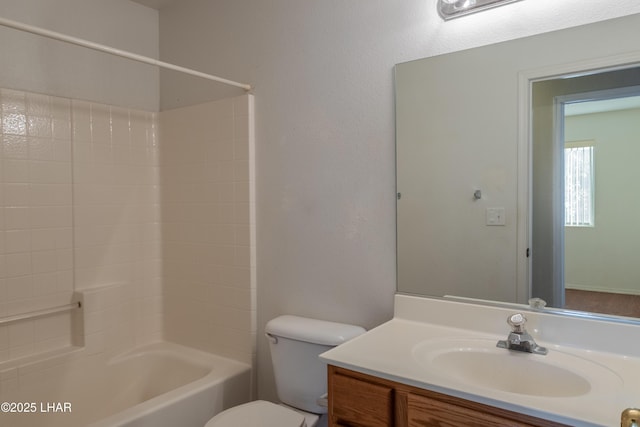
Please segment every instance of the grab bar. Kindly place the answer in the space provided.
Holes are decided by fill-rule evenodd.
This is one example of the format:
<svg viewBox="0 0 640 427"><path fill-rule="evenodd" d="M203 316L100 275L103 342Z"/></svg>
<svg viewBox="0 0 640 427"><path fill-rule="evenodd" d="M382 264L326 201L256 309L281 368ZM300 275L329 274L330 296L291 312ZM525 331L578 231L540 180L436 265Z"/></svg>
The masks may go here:
<svg viewBox="0 0 640 427"><path fill-rule="evenodd" d="M6 324L23 320L31 319L41 317L72 310L81 308L83 304L79 301L68 304L34 311L15 315L12 315L4 317L0 317L0 325Z"/></svg>

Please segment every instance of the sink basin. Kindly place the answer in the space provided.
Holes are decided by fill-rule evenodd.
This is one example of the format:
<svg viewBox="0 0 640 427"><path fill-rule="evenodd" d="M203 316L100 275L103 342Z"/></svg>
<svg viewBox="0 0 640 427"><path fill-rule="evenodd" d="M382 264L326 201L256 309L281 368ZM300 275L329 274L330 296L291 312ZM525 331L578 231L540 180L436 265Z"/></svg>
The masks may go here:
<svg viewBox="0 0 640 427"><path fill-rule="evenodd" d="M594 390L605 392L621 385L623 381L616 373L601 365L584 358L556 350L550 349L548 355L540 355L506 350L496 347L496 341L480 339L436 339L422 342L413 348L413 357L423 367L429 370L430 374L470 386L517 394L546 397L573 397L587 394Z"/></svg>

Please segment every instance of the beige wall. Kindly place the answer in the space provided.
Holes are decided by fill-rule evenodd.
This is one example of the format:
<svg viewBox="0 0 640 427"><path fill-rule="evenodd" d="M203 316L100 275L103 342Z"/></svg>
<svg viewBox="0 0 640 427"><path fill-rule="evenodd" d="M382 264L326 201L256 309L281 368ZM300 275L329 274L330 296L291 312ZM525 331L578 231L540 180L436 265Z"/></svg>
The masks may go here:
<svg viewBox="0 0 640 427"><path fill-rule="evenodd" d="M640 145L638 139L640 132L640 109L607 112L567 117L565 121L565 136L567 141L595 140L595 227L565 227L565 282L567 287L588 290L640 294L640 272L637 267L637 249L640 227L637 220L640 209L640 201L634 195L638 177L637 160L640 156Z"/></svg>
<svg viewBox="0 0 640 427"><path fill-rule="evenodd" d="M0 87L9 88L128 107L150 111L157 111L159 106L159 72L157 68L87 49L0 26L0 55L2 62L0 69ZM127 0L2 0L0 4L0 16L9 19L154 58L158 58L158 12Z"/></svg>
<svg viewBox="0 0 640 427"><path fill-rule="evenodd" d="M264 398L275 398L268 346L261 333L266 322L279 314L288 313L352 323L370 328L392 317L395 283L395 172L393 67L395 63L638 12L640 5L632 0L626 0L614 9L604 2L539 0L518 2L502 8L443 23L432 1L373 2L365 0L308 2L292 1L181 0L160 10L161 56L166 60L253 84L256 101L258 342L260 396ZM165 72L162 76L162 104L165 109L214 99L228 91Z"/></svg>

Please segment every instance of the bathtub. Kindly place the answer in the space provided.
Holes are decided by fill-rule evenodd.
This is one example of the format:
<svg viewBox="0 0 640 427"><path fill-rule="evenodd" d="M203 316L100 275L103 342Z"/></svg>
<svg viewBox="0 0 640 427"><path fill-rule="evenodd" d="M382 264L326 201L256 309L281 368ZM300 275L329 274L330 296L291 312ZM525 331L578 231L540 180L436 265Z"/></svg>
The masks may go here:
<svg viewBox="0 0 640 427"><path fill-rule="evenodd" d="M0 414L0 426L23 427L121 427L140 427L144 426L165 427L201 427L214 415L226 408L250 401L251 374L249 365L171 343L155 343L108 360L100 355L77 358L73 361L56 364L55 360L33 366L18 367L19 385L12 390L0 393L0 403L4 405Z"/></svg>

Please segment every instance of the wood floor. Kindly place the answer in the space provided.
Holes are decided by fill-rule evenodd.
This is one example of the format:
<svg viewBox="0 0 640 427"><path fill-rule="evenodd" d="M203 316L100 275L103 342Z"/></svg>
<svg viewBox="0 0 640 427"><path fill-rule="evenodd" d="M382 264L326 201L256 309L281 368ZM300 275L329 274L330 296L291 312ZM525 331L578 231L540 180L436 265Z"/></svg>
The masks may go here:
<svg viewBox="0 0 640 427"><path fill-rule="evenodd" d="M586 291L565 289L565 308L569 309L599 313L611 314L630 317L640 317L640 296L633 295Z"/></svg>

